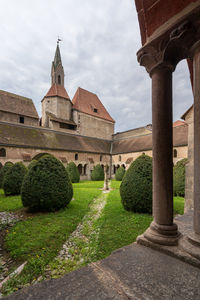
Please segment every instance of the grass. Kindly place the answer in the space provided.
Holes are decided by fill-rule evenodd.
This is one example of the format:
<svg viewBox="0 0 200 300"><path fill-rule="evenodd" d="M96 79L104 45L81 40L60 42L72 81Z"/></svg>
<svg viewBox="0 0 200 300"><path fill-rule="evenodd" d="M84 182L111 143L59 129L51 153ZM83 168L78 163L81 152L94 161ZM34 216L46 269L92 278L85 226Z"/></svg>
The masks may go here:
<svg viewBox="0 0 200 300"><path fill-rule="evenodd" d="M180 197L174 197L174 215L178 214L182 214L180 215L184 214L184 198Z"/></svg>
<svg viewBox="0 0 200 300"><path fill-rule="evenodd" d="M71 201L67 208L59 211L60 212L42 214L39 216L32 217L18 223L10 229L6 237L6 249L9 251L12 258L19 263L26 261L28 262L21 275L12 279L5 285L3 290L4 294L8 294L22 285L24 285L30 282L42 274L47 264L57 255L63 244L82 219L89 209L89 206L94 198L99 196L101 193L99 186L103 187L103 182L97 183L98 188L96 188L94 183L89 187L85 188L85 184L81 183L74 185L74 196L75 200Z"/></svg>
<svg viewBox="0 0 200 300"><path fill-rule="evenodd" d="M5 197L3 189L0 189L0 212L7 211L14 211L19 209L23 207L20 196L11 196Z"/></svg>
<svg viewBox="0 0 200 300"><path fill-rule="evenodd" d="M97 258L101 259L111 254L111 252L119 248L129 244L135 241L138 235L142 234L148 227L152 220L152 216L145 214L138 214L124 210L123 205L122 207L119 191L119 186L121 182L117 181L112 181L111 187L114 188L108 195L107 203L101 216L96 222L95 226L100 228L97 250Z"/></svg>
<svg viewBox="0 0 200 300"><path fill-rule="evenodd" d="M63 267L64 273L58 273L63 274L80 267L80 263L81 257L85 257L83 264L101 259L109 255L115 250L131 243L135 241L138 235L142 234L152 221L152 216L145 214L138 214L131 212L125 211L121 203L119 189L121 182L113 180L111 184L112 191L107 196L107 202L99 218L95 219L95 208L93 199L99 197L96 201L97 205L101 199L101 189L103 186L103 182L85 181L73 184L75 200L71 201L67 208L54 213L48 213L35 216L19 222L9 230L6 239L6 247L13 259L19 264L25 261L28 261L22 274L11 279L3 288L4 295L8 294L25 285L44 274L46 266L50 264L51 267L55 272ZM81 221L87 215L83 229L83 234L87 237L86 241L75 237L76 243L74 250L76 257L74 261L66 260L63 266L54 259L58 254L61 249L63 244ZM0 194L0 211L13 211L22 208L20 197L4 197L1 189ZM184 209L184 199L180 197L174 197L174 214L182 214Z"/></svg>

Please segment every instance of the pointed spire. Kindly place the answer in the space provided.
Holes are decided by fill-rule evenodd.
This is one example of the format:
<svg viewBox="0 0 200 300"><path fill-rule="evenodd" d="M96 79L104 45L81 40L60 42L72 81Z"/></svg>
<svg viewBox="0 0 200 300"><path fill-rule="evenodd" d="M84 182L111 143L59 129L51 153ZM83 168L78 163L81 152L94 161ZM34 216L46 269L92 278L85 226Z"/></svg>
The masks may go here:
<svg viewBox="0 0 200 300"><path fill-rule="evenodd" d="M55 69L60 63L62 66L61 56L59 47L59 43L57 41L57 46L55 54L54 61L53 61Z"/></svg>
<svg viewBox="0 0 200 300"><path fill-rule="evenodd" d="M64 70L62 64L61 56L60 52L59 43L61 41L58 37L57 44L54 60L52 63L51 77L52 79L52 85L54 84L58 84L64 86Z"/></svg>

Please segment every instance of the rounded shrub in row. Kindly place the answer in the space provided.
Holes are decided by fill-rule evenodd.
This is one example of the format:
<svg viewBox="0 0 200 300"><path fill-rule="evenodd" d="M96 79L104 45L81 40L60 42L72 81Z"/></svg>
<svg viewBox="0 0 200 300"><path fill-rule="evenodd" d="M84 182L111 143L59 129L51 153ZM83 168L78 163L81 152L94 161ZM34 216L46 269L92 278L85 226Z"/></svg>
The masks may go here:
<svg viewBox="0 0 200 300"><path fill-rule="evenodd" d="M185 195L185 167L188 160L187 159L183 159L179 161L178 161L174 167L173 170L173 186L174 194L175 196L179 196L184 197Z"/></svg>
<svg viewBox="0 0 200 300"><path fill-rule="evenodd" d="M135 212L140 213L152 213L152 158L144 154L140 155L131 165L126 172L124 176L121 184L120 189L121 200L123 205L126 210Z"/></svg>
<svg viewBox="0 0 200 300"><path fill-rule="evenodd" d="M122 181L123 178L125 173L125 169L123 167L119 167L116 172L115 177L116 180L118 181Z"/></svg>
<svg viewBox="0 0 200 300"><path fill-rule="evenodd" d="M4 187L3 186L3 183L4 177L6 173L13 165L13 163L11 162L6 162L4 166L0 169L0 188Z"/></svg>
<svg viewBox="0 0 200 300"><path fill-rule="evenodd" d="M80 180L80 176L79 171L77 167L74 162L70 162L67 166L66 169L68 173L70 179L72 183L78 183Z"/></svg>
<svg viewBox="0 0 200 300"><path fill-rule="evenodd" d="M104 180L104 171L101 165L99 164L95 166L92 172L91 176L91 180L94 181L99 181Z"/></svg>
<svg viewBox="0 0 200 300"><path fill-rule="evenodd" d="M30 167L29 172L25 175L22 186L21 193L22 202L24 207L28 207L30 211L55 211L65 207L71 201L73 194L73 190L72 185L67 172L65 168L61 162L54 157L49 155L46 155L41 158L35 163Z"/></svg>
<svg viewBox="0 0 200 300"><path fill-rule="evenodd" d="M27 171L27 169L22 162L17 162L8 169L4 176L3 182L3 186L4 192L6 196L13 195L19 195L21 191L21 187L23 180L24 177Z"/></svg>

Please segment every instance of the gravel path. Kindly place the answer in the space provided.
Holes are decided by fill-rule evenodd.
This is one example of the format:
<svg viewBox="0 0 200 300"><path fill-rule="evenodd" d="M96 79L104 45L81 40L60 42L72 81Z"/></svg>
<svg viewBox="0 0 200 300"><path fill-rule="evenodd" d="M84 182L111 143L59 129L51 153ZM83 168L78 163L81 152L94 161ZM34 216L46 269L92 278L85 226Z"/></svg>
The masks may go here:
<svg viewBox="0 0 200 300"><path fill-rule="evenodd" d="M90 206L90 210L84 217L81 223L77 226L76 230L72 233L63 246L59 254L55 259L54 263L46 267L45 278L59 277L67 272L69 268L69 265L72 265L72 269L76 269L81 266L92 261L95 256L97 243L100 229L95 229L93 225L95 221L99 218L105 206L109 190L101 194L98 198L95 198ZM43 279L40 277L39 281Z"/></svg>

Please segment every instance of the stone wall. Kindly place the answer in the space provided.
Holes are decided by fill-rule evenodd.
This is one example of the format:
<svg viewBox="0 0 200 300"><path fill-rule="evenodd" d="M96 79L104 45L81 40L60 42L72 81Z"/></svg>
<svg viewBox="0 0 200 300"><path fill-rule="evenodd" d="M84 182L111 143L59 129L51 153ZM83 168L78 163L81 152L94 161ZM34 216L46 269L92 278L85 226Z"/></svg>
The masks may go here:
<svg viewBox="0 0 200 300"><path fill-rule="evenodd" d="M36 149L17 147L0 147L6 149L6 157L0 157L0 162L4 165L8 161L14 163L22 161L27 167L31 160L36 158L41 155L46 153L54 155L58 159L66 166L70 161L74 161L77 166L81 166L82 170L81 178L82 180L91 178L91 173L95 165L100 164L104 166L110 162L110 155L104 155L95 153L73 152L53 150ZM85 172L83 171L85 167Z"/></svg>
<svg viewBox="0 0 200 300"><path fill-rule="evenodd" d="M117 140L129 138L135 136L145 135L151 133L152 131L152 127L151 125L147 125L147 126L134 129L122 132L117 132L117 133L113 135L113 140Z"/></svg>
<svg viewBox="0 0 200 300"><path fill-rule="evenodd" d="M34 118L27 116L16 114L8 112L0 111L0 120L1 122L16 123L20 123L20 117L21 115L24 119L24 125L35 126L35 127L39 126L39 119Z"/></svg>
<svg viewBox="0 0 200 300"><path fill-rule="evenodd" d="M60 97L45 97L42 102L42 126L47 127L49 127L50 124L48 122L48 117L45 112L49 112L55 115L57 118L65 120L71 120L71 114L72 106L71 101Z"/></svg>
<svg viewBox="0 0 200 300"><path fill-rule="evenodd" d="M106 120L95 117L92 116L81 112L78 112L78 125L77 130L80 135L88 136L93 137L105 139L110 140L112 139L112 136L114 132L114 123L110 122Z"/></svg>

